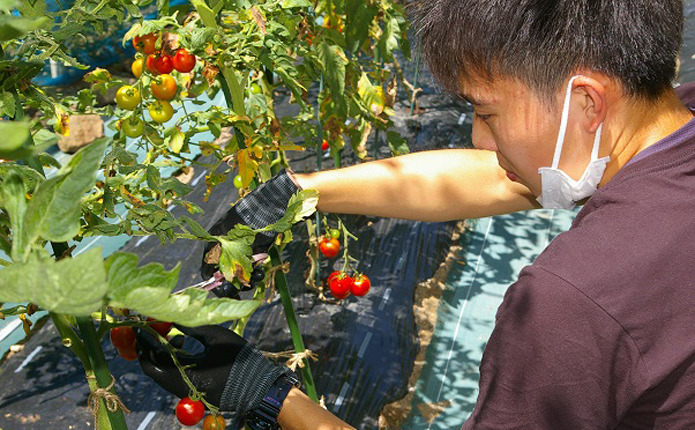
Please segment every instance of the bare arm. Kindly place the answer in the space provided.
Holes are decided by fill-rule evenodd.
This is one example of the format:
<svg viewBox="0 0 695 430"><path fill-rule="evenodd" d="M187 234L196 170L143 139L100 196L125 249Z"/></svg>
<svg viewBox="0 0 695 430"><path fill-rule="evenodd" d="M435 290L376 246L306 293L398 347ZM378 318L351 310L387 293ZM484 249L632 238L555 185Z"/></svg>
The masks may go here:
<svg viewBox="0 0 695 430"><path fill-rule="evenodd" d="M494 152L475 149L446 149L420 152L356 165L334 170L294 175L301 188L318 190L320 194L318 209L325 212L369 215L428 221L444 221L468 218L475 218L513 212L539 207L530 191L524 186L507 179L505 172L499 167Z"/></svg>
<svg viewBox="0 0 695 430"><path fill-rule="evenodd" d="M281 410L278 416L278 422L283 430L346 430L350 429L355 430L352 426L348 425L314 402L299 389L293 388L288 394L284 402Z"/></svg>

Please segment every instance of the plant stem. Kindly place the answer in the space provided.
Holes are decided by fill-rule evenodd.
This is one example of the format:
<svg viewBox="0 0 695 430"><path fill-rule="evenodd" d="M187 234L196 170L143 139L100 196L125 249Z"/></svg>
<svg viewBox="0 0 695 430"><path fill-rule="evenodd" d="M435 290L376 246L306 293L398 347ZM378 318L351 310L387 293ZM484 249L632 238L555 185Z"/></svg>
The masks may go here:
<svg viewBox="0 0 695 430"><path fill-rule="evenodd" d="M298 324L287 282L284 273L279 269L275 274L275 280L277 289L280 294L282 303L294 346L295 353L300 353L305 351L305 347ZM306 387L307 395L313 400L318 403L318 398L315 387L313 378L308 360L304 357L303 361L304 367L300 367L300 371L304 383ZM282 260L276 247L272 247L269 251L269 255L274 266L282 266Z"/></svg>
<svg viewBox="0 0 695 430"><path fill-rule="evenodd" d="M96 380L98 388L105 388L112 384L112 376L109 370L99 342L94 324L90 317L77 317L77 323L86 346L87 352ZM114 412L106 410L113 430L127 430L127 426L125 420L122 410L119 408ZM100 399L100 405L106 409L103 399ZM110 391L115 394L113 387Z"/></svg>

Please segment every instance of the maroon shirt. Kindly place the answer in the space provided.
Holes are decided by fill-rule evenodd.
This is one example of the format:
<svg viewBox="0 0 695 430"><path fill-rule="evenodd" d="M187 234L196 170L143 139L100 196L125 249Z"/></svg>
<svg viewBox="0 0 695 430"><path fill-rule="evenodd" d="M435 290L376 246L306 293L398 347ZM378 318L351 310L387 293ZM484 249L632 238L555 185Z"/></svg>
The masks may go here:
<svg viewBox="0 0 695 430"><path fill-rule="evenodd" d="M496 324L482 359L479 397L471 418L464 424L463 429L695 429L695 119L643 156L638 157L622 169L588 201L576 218L570 230L557 237L533 264L522 271L517 282L510 287L496 316ZM695 102L693 86L683 86L678 90L685 102Z"/></svg>

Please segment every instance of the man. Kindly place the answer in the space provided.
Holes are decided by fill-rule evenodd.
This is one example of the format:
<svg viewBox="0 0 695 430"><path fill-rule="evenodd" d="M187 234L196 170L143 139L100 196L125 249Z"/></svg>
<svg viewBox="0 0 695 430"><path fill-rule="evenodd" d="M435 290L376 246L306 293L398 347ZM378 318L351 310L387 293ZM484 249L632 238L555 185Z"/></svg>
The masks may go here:
<svg viewBox="0 0 695 430"><path fill-rule="evenodd" d="M569 208L588 199L569 231L557 237L509 289L498 312L495 327L482 359L479 399L464 429L695 429L695 323L695 223L690 220L695 192L695 123L687 104L695 101L695 89L681 87L682 102L672 87L683 28L682 0L422 0L414 3L415 27L431 71L446 89L467 98L474 106L473 144L481 150L429 151L327 172L299 175L283 173L233 208L230 220L254 225L271 222L279 209L266 209L261 221L251 215L299 187L318 189L320 211L388 216L431 221L492 215L540 207ZM287 378L283 369L259 358L239 360L233 351L230 365L216 373L220 379L203 386L223 391L222 407L252 414L274 399L282 408L274 419L285 429L350 428L306 398ZM239 371L241 364L278 381L256 389L238 390L237 385L259 387L258 378ZM148 358L147 346L141 355L144 371L154 376L171 374ZM236 337L237 349L257 351Z"/></svg>

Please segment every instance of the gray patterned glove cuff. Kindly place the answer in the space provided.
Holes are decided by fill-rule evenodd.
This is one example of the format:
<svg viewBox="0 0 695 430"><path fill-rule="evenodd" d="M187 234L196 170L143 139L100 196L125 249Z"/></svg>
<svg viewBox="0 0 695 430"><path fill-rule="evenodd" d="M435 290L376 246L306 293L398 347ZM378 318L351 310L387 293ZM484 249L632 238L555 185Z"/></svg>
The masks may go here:
<svg viewBox="0 0 695 430"><path fill-rule="evenodd" d="M232 366L230 373L220 400L220 409L226 411L234 411L243 414L258 407L274 382L281 376L290 372L289 368L275 364L263 356L261 352L251 345L247 343L238 354Z"/></svg>
<svg viewBox="0 0 695 430"><path fill-rule="evenodd" d="M237 203L235 208L242 221L249 226L255 229L259 229L276 222L281 219L287 209L287 205L291 197L300 190L291 176L291 172L284 169L281 172L257 188L248 196ZM264 234L274 236L274 232L265 232Z"/></svg>

